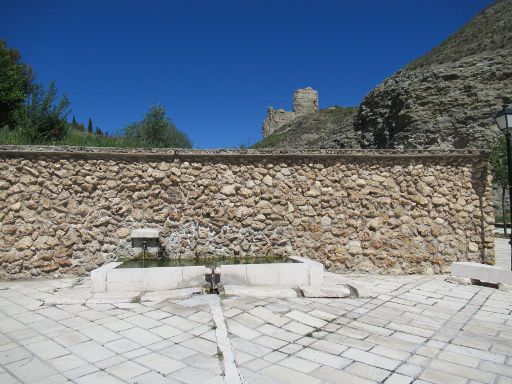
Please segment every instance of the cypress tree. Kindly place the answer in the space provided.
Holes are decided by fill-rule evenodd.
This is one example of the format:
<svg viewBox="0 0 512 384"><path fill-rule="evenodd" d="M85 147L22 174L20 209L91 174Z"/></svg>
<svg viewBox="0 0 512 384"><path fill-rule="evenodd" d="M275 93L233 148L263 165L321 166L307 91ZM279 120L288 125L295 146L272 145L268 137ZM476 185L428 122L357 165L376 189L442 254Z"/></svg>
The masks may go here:
<svg viewBox="0 0 512 384"><path fill-rule="evenodd" d="M88 123L87 132L91 134L93 133L93 127L92 120L93 119L89 118Z"/></svg>

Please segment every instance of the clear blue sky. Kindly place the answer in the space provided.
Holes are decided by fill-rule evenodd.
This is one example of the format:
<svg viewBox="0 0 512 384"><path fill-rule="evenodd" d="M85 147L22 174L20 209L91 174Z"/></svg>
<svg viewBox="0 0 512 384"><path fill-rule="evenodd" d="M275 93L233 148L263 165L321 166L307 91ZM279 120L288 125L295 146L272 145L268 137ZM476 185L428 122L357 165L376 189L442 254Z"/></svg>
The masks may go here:
<svg viewBox="0 0 512 384"><path fill-rule="evenodd" d="M453 0L261 1L146 1L0 0L0 38L7 40L9 46L19 48L25 62L32 65L40 82L55 80L59 90L68 93L76 119L86 124L89 116L93 123L110 133L119 132L126 124L140 119L152 103L163 104L178 128L188 133L196 148L235 147L261 139L261 124L268 106L291 109L293 90L310 85L318 90L320 108L335 105L355 106L377 84L410 61L427 52L459 28L491 2L491 0Z"/></svg>

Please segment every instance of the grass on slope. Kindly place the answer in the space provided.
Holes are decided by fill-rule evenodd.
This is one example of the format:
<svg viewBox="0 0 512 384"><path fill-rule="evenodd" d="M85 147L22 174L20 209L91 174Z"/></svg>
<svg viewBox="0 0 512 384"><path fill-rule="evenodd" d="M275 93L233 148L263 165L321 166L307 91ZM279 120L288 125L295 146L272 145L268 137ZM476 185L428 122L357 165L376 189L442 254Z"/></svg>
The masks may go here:
<svg viewBox="0 0 512 384"><path fill-rule="evenodd" d="M428 53L408 65L406 69L412 70L435 64L439 64L457 61L465 57L480 53L505 49L511 49L512 33L512 0L499 0L484 10L458 31Z"/></svg>
<svg viewBox="0 0 512 384"><path fill-rule="evenodd" d="M108 147L124 147L129 148L144 147L143 143L121 136L107 136L92 134L90 134L72 129L70 129L68 135L64 139L57 142L47 143L39 143L43 144L62 145L77 146ZM12 130L4 129L0 129L0 144L17 145L34 144L24 135L23 131L18 129Z"/></svg>

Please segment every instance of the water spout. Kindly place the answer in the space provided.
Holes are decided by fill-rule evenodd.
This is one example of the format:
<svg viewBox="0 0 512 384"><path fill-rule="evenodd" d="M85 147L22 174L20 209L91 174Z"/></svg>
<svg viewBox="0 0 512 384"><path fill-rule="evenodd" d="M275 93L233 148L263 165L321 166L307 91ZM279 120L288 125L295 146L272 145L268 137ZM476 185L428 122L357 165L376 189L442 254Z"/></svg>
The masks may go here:
<svg viewBox="0 0 512 384"><path fill-rule="evenodd" d="M143 257L143 267L145 264L145 258L146 252L148 248L147 242L145 239L142 243Z"/></svg>

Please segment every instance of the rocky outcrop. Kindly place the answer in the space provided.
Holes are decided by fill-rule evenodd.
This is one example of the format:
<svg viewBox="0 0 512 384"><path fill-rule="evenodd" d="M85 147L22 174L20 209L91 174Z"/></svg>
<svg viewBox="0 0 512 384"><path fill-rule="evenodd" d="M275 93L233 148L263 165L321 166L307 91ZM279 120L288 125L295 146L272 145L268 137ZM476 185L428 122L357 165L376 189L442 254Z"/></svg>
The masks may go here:
<svg viewBox="0 0 512 384"><path fill-rule="evenodd" d="M318 93L310 87L298 89L293 93L293 112L287 111L283 109L276 109L269 107L267 111L267 116L262 125L263 138L265 138L271 135L274 131L291 122L298 117L308 114L318 112Z"/></svg>
<svg viewBox="0 0 512 384"><path fill-rule="evenodd" d="M135 150L93 149L0 147L0 278L19 278L73 274L84 275L106 262L127 256L132 230L139 228L158 229L170 257L298 255L321 261L329 270L383 273L445 273L452 261L494 262L493 208L486 155L478 152L425 152L347 151L337 150L292 152L284 150L262 151L150 151L146 153Z"/></svg>
<svg viewBox="0 0 512 384"><path fill-rule="evenodd" d="M506 100L507 96L512 96L512 51L501 51L471 56L457 61L410 70L401 71L385 81L364 98L356 116L355 127L363 148L487 148L498 133L493 117Z"/></svg>
<svg viewBox="0 0 512 384"><path fill-rule="evenodd" d="M387 79L368 94L362 101L354 124L362 148L487 148L498 133L493 116L512 96L512 49L509 44L512 39L512 0L501 0L487 8L456 33L430 52Z"/></svg>

